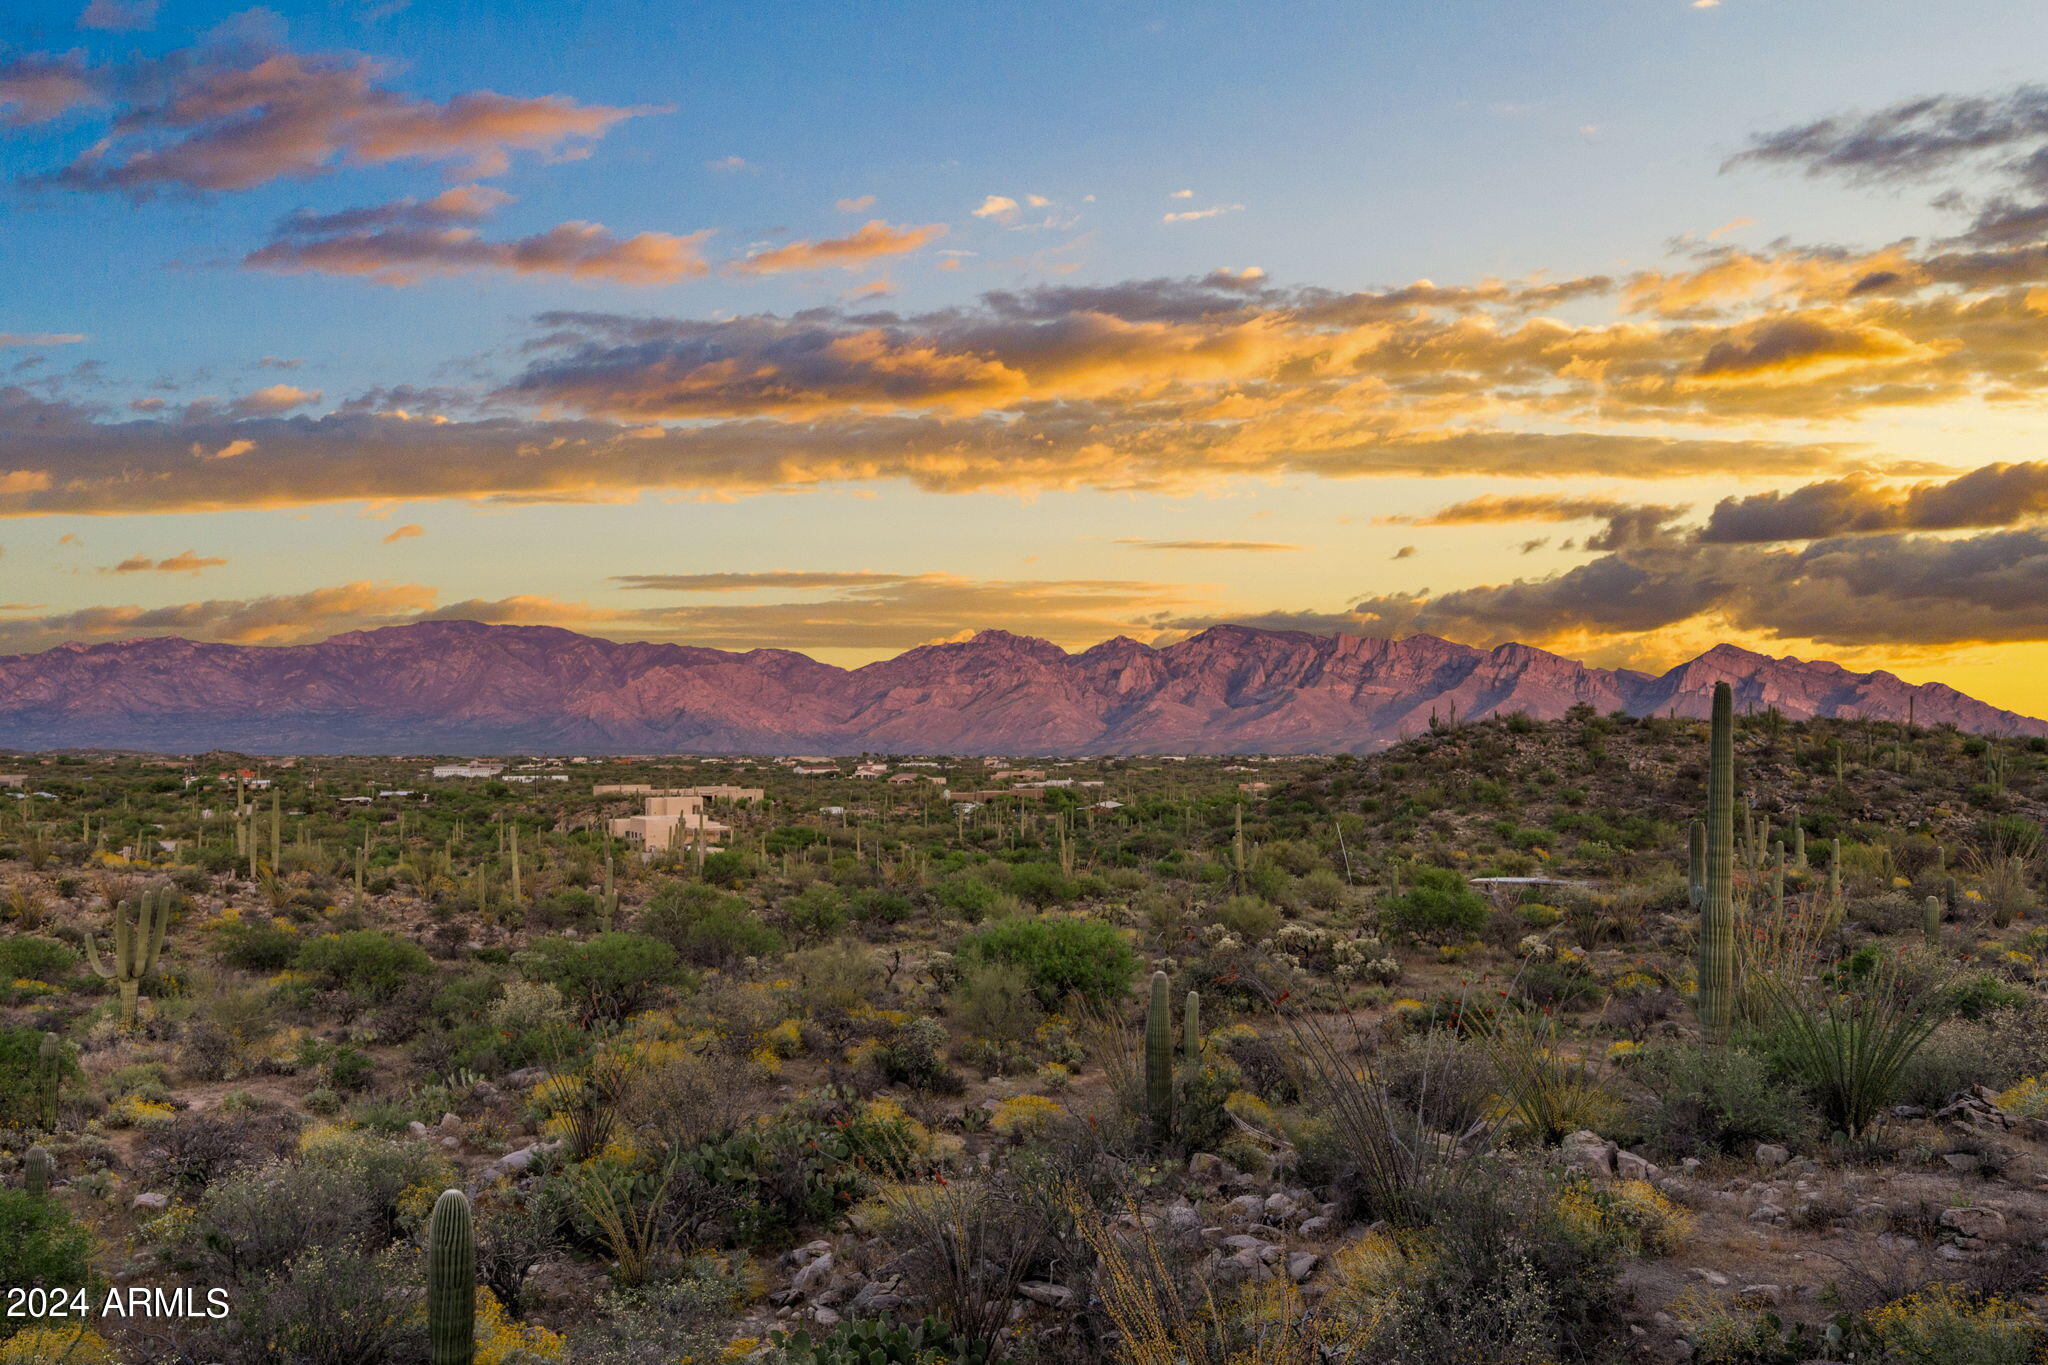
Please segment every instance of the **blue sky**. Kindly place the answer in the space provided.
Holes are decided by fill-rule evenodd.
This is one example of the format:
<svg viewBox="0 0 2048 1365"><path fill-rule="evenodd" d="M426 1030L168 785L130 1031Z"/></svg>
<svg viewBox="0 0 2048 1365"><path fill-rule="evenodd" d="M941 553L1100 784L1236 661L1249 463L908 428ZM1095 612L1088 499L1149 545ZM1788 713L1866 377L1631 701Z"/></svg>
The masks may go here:
<svg viewBox="0 0 2048 1365"><path fill-rule="evenodd" d="M2048 706L2003 663L2048 633L2014 602L2010 564L1966 599L1870 605L1869 575L1929 580L1940 555L2011 553L2036 574L2031 493L1953 525L1913 521L1912 488L2027 459L2036 413L2025 338L1949 316L1954 293L2020 312L2032 277L1956 282L1927 264L1966 239L2035 137L2021 56L2043 50L2048 10L2015 4L1766 3L737 6L323 0L260 10L179 0L25 0L0 19L0 147L9 283L0 301L0 548L0 649L168 631L272 642L445 611L735 647L780 642L847 663L990 625L1041 631L1074 646L1120 631L1163 641L1217 619L1532 641L1604 661L1660 666L1717 638L1952 679L2011 704ZM1965 157L1916 143L1879 164L1854 160L1853 120L1923 96L1995 101L2006 131ZM1736 549L1701 536L1714 505L1846 479L1845 497L1895 509ZM325 139L304 161L238 154L230 171L132 174L284 107ZM1723 165L1759 137L1833 116L1840 136ZM1842 607L1829 619L1789 608L1790 585L1823 570ZM1416 280L1468 291L1502 280L1515 297L1389 296ZM1618 507L1673 508L1633 542L1613 528ZM1882 274L1921 281L1911 300L1857 282ZM262 75L272 94L228 108L236 83ZM1737 584L1716 598L1678 590L1706 578ZM1942 108L1884 124L1926 133Z"/></svg>

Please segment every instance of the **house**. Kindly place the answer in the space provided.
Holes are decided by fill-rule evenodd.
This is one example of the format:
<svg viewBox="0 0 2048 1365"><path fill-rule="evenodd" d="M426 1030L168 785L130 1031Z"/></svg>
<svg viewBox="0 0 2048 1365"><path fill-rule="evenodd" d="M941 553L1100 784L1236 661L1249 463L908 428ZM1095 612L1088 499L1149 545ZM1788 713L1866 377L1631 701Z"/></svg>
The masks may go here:
<svg viewBox="0 0 2048 1365"><path fill-rule="evenodd" d="M593 787L593 795L639 795L648 797L697 796L709 800L719 800L760 804L765 801L765 789L740 787L732 785L704 785L688 787L657 788L648 783L633 784L600 784Z"/></svg>
<svg viewBox="0 0 2048 1365"><path fill-rule="evenodd" d="M730 830L730 826L710 820L704 810L704 797L694 794L647 796L642 814L616 818L607 822L611 835L649 851L696 844L710 845L719 843Z"/></svg>
<svg viewBox="0 0 2048 1365"><path fill-rule="evenodd" d="M855 768L852 775L858 778L870 778L884 776L888 771L888 765L880 763L860 763Z"/></svg>
<svg viewBox="0 0 2048 1365"><path fill-rule="evenodd" d="M479 762L440 765L433 768L431 775L438 779L454 778L471 779L493 778L503 772L503 765Z"/></svg>
<svg viewBox="0 0 2048 1365"><path fill-rule="evenodd" d="M797 766L791 770L795 773L801 775L838 775L839 769L834 765L832 766Z"/></svg>
<svg viewBox="0 0 2048 1365"><path fill-rule="evenodd" d="M0 774L0 788L26 788L27 776L23 774Z"/></svg>
<svg viewBox="0 0 2048 1365"><path fill-rule="evenodd" d="M971 791L958 791L946 790L944 798L957 804L984 804L995 799L1009 797L1024 799L1042 799L1046 792L1041 788L1020 788Z"/></svg>

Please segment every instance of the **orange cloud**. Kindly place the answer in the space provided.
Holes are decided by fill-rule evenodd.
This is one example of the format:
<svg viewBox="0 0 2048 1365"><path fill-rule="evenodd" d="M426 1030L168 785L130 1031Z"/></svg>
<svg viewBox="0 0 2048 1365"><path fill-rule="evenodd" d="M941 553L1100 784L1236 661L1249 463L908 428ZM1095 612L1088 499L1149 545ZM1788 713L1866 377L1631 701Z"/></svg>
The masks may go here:
<svg viewBox="0 0 2048 1365"><path fill-rule="evenodd" d="M382 543L391 544L407 539L420 537L425 534L424 528L418 524L406 524L398 527L382 538Z"/></svg>
<svg viewBox="0 0 2048 1365"><path fill-rule="evenodd" d="M648 110L586 105L564 96L512 97L488 91L462 93L441 102L390 89L385 64L359 53L304 55L265 41L225 40L196 49L90 69L67 60L24 55L0 64L0 99L16 122L35 122L90 103L111 104L117 113L110 132L71 162L37 180L76 189L115 190L141 196L171 187L199 192L245 190L280 179L323 175L341 167L410 162L440 163L469 178L506 171L514 152L559 153L567 146L601 137L618 122Z"/></svg>
<svg viewBox="0 0 2048 1365"><path fill-rule="evenodd" d="M908 253L945 234L945 224L897 227L875 218L848 236L811 241L797 241L762 250L729 264L728 269L737 274L761 275L835 267L855 270L875 260Z"/></svg>
<svg viewBox="0 0 2048 1365"><path fill-rule="evenodd" d="M154 561L145 555L134 556L100 572L116 574L143 572L197 573L207 568L223 566L229 562L223 558L198 556L193 550L186 550L176 555Z"/></svg>

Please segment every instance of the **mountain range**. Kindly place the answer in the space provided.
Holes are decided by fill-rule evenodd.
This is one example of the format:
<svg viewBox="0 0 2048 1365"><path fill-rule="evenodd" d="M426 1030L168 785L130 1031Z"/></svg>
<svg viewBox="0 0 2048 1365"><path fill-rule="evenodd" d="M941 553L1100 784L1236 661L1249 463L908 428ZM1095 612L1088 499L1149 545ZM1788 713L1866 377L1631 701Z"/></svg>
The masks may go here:
<svg viewBox="0 0 2048 1365"><path fill-rule="evenodd" d="M1789 718L1838 717L1944 724L1987 735L2048 735L2048 722L1985 704L1941 684L1911 685L1886 672L1855 673L1832 663L1770 657L1723 644L1663 674L1595 668L1518 643L1485 650L1423 635L1397 640L1220 626L1158 649L1121 636L1075 654L1044 640L987 630L963 642L922 646L887 660L845 670L787 650L727 651L671 644L616 642L557 628L439 621L352 632L307 645L247 646L153 638L0 657L0 748L117 748L178 753L230 748L253 753L923 753L1012 754L1372 752L1426 728L1432 716L1472 719L1512 711L1550 719L1581 703L1603 712L1706 714L1714 682L1730 681L1740 710L1775 707Z"/></svg>

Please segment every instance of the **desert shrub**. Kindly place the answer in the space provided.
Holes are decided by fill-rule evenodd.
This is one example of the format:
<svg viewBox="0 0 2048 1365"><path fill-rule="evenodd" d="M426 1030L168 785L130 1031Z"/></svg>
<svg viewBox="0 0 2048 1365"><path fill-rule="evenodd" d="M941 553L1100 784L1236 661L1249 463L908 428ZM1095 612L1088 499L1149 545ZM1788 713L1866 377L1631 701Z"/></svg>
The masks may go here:
<svg viewBox="0 0 2048 1365"><path fill-rule="evenodd" d="M0 1286L84 1286L96 1282L92 1263L93 1245L91 1235L74 1221L67 1209L54 1198L33 1196L19 1189L0 1189ZM7 1321L5 1331L25 1324L21 1319Z"/></svg>
<svg viewBox="0 0 2048 1365"><path fill-rule="evenodd" d="M1070 903L1080 894L1081 888L1077 880L1062 872L1058 865L1044 862L1031 862L1012 865L1008 869L1007 890L1027 903L1041 908Z"/></svg>
<svg viewBox="0 0 2048 1365"><path fill-rule="evenodd" d="M586 941L557 937L542 939L520 956L522 964L533 978L556 986L582 1018L618 1021L647 1007L665 987L685 980L675 949L661 940L641 933L613 932L602 933Z"/></svg>
<svg viewBox="0 0 2048 1365"><path fill-rule="evenodd" d="M1096 1000L1113 998L1127 989L1138 964L1133 950L1113 925L1098 919L1019 917L1001 921L962 938L958 954L969 962L1009 963L1025 969L1041 1002L1051 1008L1070 993Z"/></svg>
<svg viewBox="0 0 2048 1365"><path fill-rule="evenodd" d="M281 1116L224 1116L213 1113L185 1113L153 1129L140 1158L151 1184L191 1194L242 1168L279 1157L288 1149L293 1123Z"/></svg>
<svg viewBox="0 0 2048 1365"><path fill-rule="evenodd" d="M955 913L968 922L974 923L990 916L1004 900L1004 893L980 876L968 872L943 879L933 890L934 899L942 907Z"/></svg>
<svg viewBox="0 0 2048 1365"><path fill-rule="evenodd" d="M905 1269L923 1308L946 1325L965 1353L992 1350L1007 1327L1018 1288L1028 1280L1045 1277L1059 1258L1066 1218L1058 1189L1022 1168L998 1168L982 1179L903 1190L884 1200L879 1233L883 1245Z"/></svg>
<svg viewBox="0 0 2048 1365"><path fill-rule="evenodd" d="M729 1323L742 1301L744 1286L707 1256L687 1262L680 1277L662 1284L608 1293L569 1332L569 1358L581 1365L669 1365L675 1361L720 1359L729 1338Z"/></svg>
<svg viewBox="0 0 2048 1365"><path fill-rule="evenodd" d="M426 1324L407 1291L418 1276L417 1254L395 1247L376 1252L353 1244L315 1245L295 1253L269 1273L244 1281L231 1298L232 1316L204 1333L211 1349L205 1358L229 1365L256 1365L283 1359L302 1365L409 1365L427 1357Z"/></svg>
<svg viewBox="0 0 2048 1365"><path fill-rule="evenodd" d="M1613 1131L1616 1139L1677 1157L1736 1151L1757 1142L1783 1140L1797 1131L1802 1117L1800 1098L1775 1076L1766 1057L1741 1046L1702 1047L1690 1043L1659 1040L1628 1054L1623 1069L1624 1078L1643 1093L1628 1104L1622 1124Z"/></svg>
<svg viewBox="0 0 2048 1365"><path fill-rule="evenodd" d="M1280 910L1268 901L1254 895L1235 895L1225 899L1213 912L1215 921L1233 934L1250 942L1263 942L1277 931L1281 922Z"/></svg>
<svg viewBox="0 0 2048 1365"><path fill-rule="evenodd" d="M946 1063L945 1056L948 1039L943 1023L927 1015L913 1018L884 1039L874 1058L875 1065L886 1083L905 1085L922 1093L959 1094L965 1086Z"/></svg>
<svg viewBox="0 0 2048 1365"><path fill-rule="evenodd" d="M432 971L432 961L426 950L414 942L386 932L367 929L320 937L305 943L296 954L296 968L319 979L331 988L345 989L374 1000L394 994L408 977Z"/></svg>
<svg viewBox="0 0 2048 1365"><path fill-rule="evenodd" d="M1381 914L1387 929L1428 941L1450 941L1468 939L1484 930L1489 917L1486 901L1470 887L1463 875L1449 869L1426 867L1413 871L1410 889L1384 903Z"/></svg>
<svg viewBox="0 0 2048 1365"><path fill-rule="evenodd" d="M954 1018L969 1038L1005 1043L1019 1043L1030 1037L1042 1013L1030 973L1022 966L1006 961L972 963L966 968L950 997L949 1008Z"/></svg>
<svg viewBox="0 0 2048 1365"><path fill-rule="evenodd" d="M1495 1075L1484 1050L1454 1033L1440 1030L1408 1036L1376 1055L1373 1063L1390 1098L1421 1120L1432 1131L1462 1135L1494 1109Z"/></svg>
<svg viewBox="0 0 2048 1365"><path fill-rule="evenodd" d="M914 909L911 899L899 892L877 887L861 889L850 898L850 908L855 918L863 924L874 925L898 924L909 918Z"/></svg>
<svg viewBox="0 0 2048 1365"><path fill-rule="evenodd" d="M843 892L829 883L820 881L808 885L800 892L781 901L780 908L793 932L805 939L829 938L845 926L849 917Z"/></svg>
<svg viewBox="0 0 2048 1365"><path fill-rule="evenodd" d="M735 849L723 849L706 855L700 873L704 880L715 886L726 887L742 886L758 873L758 868L752 855L745 850Z"/></svg>
<svg viewBox="0 0 2048 1365"><path fill-rule="evenodd" d="M1985 1079L1985 1040L1980 1027L1956 1020L1942 1023L1906 1062L1899 1076L1897 1098L1903 1102L1936 1109L1961 1091Z"/></svg>
<svg viewBox="0 0 2048 1365"><path fill-rule="evenodd" d="M289 966L297 955L303 941L287 922L256 914L223 924L214 934L215 951L223 962L245 970L271 972Z"/></svg>
<svg viewBox="0 0 2048 1365"><path fill-rule="evenodd" d="M1524 963L1515 975L1513 987L1513 996L1527 1005L1571 1010L1583 1008L1597 1002L1604 991L1600 983L1582 955L1560 953L1556 957L1530 960Z"/></svg>
<svg viewBox="0 0 2048 1365"><path fill-rule="evenodd" d="M776 956L785 948L781 935L760 920L745 897L724 893L705 885L692 883L666 889L654 898L635 920L636 931L667 943L683 961L702 967L730 968L745 958Z"/></svg>
<svg viewBox="0 0 2048 1365"><path fill-rule="evenodd" d="M1978 1297L1951 1284L1939 1283L1865 1313L1860 1325L1889 1361L1913 1362L1917 1365L2025 1365L2039 1358L2035 1352L2045 1338L2040 1319L2020 1303L1995 1297Z"/></svg>
<svg viewBox="0 0 2048 1365"><path fill-rule="evenodd" d="M836 1033L846 1028L853 1010L867 1004L880 978L871 951L859 942L837 940L791 954L787 966L795 981L793 1001L801 1017Z"/></svg>
<svg viewBox="0 0 2048 1365"><path fill-rule="evenodd" d="M0 939L0 985L10 981L25 979L54 984L64 981L78 965L79 955L60 941L33 935L16 935Z"/></svg>
<svg viewBox="0 0 2048 1365"><path fill-rule="evenodd" d="M1978 971L1962 974L1949 984L1946 992L1950 1009L1964 1019L1979 1019L1995 1011L2019 1007L2029 1002L2032 998L2027 990L1990 972Z"/></svg>

